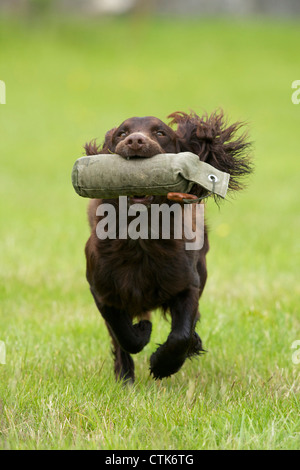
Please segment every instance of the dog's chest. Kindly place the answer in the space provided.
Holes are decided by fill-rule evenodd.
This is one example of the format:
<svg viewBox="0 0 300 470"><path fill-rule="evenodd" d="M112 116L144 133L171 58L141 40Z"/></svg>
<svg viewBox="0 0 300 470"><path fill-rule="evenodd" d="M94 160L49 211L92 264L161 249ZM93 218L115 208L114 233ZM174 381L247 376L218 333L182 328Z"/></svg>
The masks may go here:
<svg viewBox="0 0 300 470"><path fill-rule="evenodd" d="M117 243L110 246L108 251L103 250L98 267L98 276L99 282L97 289L104 301L119 308L126 308L134 314L138 314L144 311L152 310L168 302L181 291L185 289L192 281L194 276L194 270L184 250L177 241L166 241L166 243L146 243L138 240L134 242L121 244Z"/></svg>

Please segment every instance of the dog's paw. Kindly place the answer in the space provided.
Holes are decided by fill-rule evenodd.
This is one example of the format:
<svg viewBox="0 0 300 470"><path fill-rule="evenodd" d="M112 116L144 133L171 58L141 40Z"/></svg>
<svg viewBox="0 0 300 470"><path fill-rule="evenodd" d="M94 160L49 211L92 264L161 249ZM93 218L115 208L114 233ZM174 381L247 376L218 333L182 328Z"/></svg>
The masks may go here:
<svg viewBox="0 0 300 470"><path fill-rule="evenodd" d="M147 320L143 320L138 323L131 326L130 335L118 336L118 340L120 345L123 350L130 354L135 354L141 351L148 342L149 342L151 334L152 326L151 322Z"/></svg>
<svg viewBox="0 0 300 470"><path fill-rule="evenodd" d="M149 342L152 330L152 323L148 320L142 320L137 323L133 325L133 327L136 332L139 336L144 338L148 340L146 341Z"/></svg>
<svg viewBox="0 0 300 470"><path fill-rule="evenodd" d="M203 349L201 338L199 336L196 332L194 332L192 338L192 340L187 353L187 357L191 358L191 357L203 354L208 351Z"/></svg>
<svg viewBox="0 0 300 470"><path fill-rule="evenodd" d="M162 345L154 352L150 358L150 374L152 374L155 379L161 379L169 376L177 372L182 366L186 358L186 354L174 354L173 350L169 348L167 342Z"/></svg>
<svg viewBox="0 0 300 470"><path fill-rule="evenodd" d="M149 342L152 330L152 323L148 320L142 320L137 323L133 325L133 328L140 344L141 345L141 349Z"/></svg>

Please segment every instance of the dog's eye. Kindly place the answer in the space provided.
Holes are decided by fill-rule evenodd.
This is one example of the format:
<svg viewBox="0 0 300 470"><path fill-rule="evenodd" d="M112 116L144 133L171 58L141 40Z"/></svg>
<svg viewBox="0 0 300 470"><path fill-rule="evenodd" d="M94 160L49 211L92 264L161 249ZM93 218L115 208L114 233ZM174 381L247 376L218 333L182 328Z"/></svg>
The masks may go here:
<svg viewBox="0 0 300 470"><path fill-rule="evenodd" d="M127 136L127 132L126 131L123 131L119 132L118 136L121 137L126 137Z"/></svg>
<svg viewBox="0 0 300 470"><path fill-rule="evenodd" d="M155 132L157 133L156 134L159 138L161 136L165 136L165 133L163 131L159 130Z"/></svg>

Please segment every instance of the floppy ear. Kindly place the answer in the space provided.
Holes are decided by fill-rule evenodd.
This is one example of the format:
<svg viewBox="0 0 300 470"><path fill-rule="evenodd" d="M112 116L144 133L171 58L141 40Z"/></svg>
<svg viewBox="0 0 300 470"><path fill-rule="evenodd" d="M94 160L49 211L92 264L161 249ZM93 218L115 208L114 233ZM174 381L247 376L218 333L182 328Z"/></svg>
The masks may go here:
<svg viewBox="0 0 300 470"><path fill-rule="evenodd" d="M97 139L94 139L84 145L84 150L85 148L86 155L94 155L102 153L102 154L111 153L112 151L111 149L112 145L112 136L116 128L116 127L106 133L104 143L101 145L97 145L96 140Z"/></svg>
<svg viewBox="0 0 300 470"><path fill-rule="evenodd" d="M177 124L177 128L176 133L180 148L180 151L189 151L198 155L201 161L205 161L219 170L226 172L230 174L229 189L234 190L241 190L244 186L242 179L253 171L249 149L251 144L248 140L247 132L237 136L244 123L238 122L228 126L225 120L223 110L213 113L209 116L206 114L200 117L194 113L188 114L181 112L175 112L167 117L172 119L170 125Z"/></svg>

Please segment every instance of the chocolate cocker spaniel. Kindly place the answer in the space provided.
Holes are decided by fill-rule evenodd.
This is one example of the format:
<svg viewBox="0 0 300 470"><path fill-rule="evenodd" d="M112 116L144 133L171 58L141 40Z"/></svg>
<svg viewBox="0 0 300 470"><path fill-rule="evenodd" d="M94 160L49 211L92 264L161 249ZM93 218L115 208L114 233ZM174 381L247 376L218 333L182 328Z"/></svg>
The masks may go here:
<svg viewBox="0 0 300 470"><path fill-rule="evenodd" d="M114 367L116 378L130 382L134 382L134 363L131 355L140 352L149 341L152 327L150 320L151 311L160 308L171 316L171 331L166 340L152 355L150 361L150 372L156 380L176 373L184 363L186 358L201 354L203 350L201 339L194 329L200 317L198 306L207 278L206 257L209 247L207 230L204 226L204 244L199 250L185 250L185 239L176 239L172 230L169 239L161 238L152 239L123 237L101 239L97 236L96 228L101 216L96 215L97 207L104 202L113 204L118 214L119 199L104 200L94 199L89 203L88 215L91 231L85 250L87 265L86 274L95 303L104 319L112 340L114 356ZM95 140L85 144L85 150L87 155L116 153L125 158L138 157L150 158L156 154L184 152L188 151L198 155L199 159L230 175L229 190L237 191L243 188L243 177L251 173L252 165L249 152L250 146L246 133L240 133L243 123L226 124L223 111L200 117L194 113L176 112L170 115L170 127L156 117L133 117L107 132L103 145L98 146ZM176 204L166 197L146 194L142 196L130 196L127 200L127 205L142 204L149 213L152 204ZM207 190L194 184L191 194L200 198L207 196Z"/></svg>

